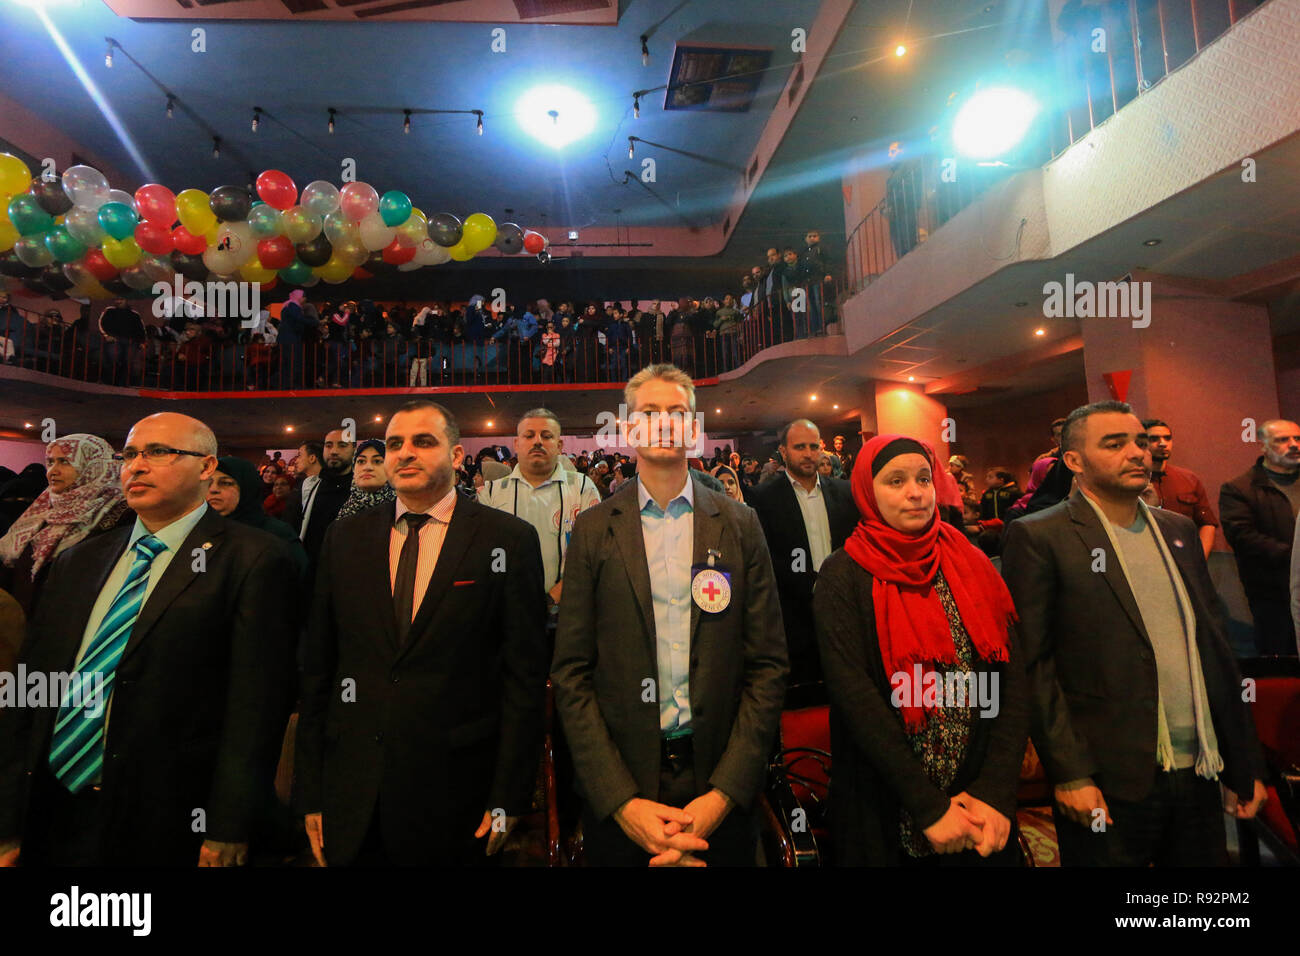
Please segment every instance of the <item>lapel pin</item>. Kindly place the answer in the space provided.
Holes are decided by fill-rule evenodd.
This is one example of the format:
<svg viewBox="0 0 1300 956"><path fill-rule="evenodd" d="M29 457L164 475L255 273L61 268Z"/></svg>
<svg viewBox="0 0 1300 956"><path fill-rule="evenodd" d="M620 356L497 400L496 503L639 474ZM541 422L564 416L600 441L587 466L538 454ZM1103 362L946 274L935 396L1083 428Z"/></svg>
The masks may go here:
<svg viewBox="0 0 1300 956"><path fill-rule="evenodd" d="M1175 539L1173 543L1175 547L1181 548L1185 545L1181 539Z"/></svg>

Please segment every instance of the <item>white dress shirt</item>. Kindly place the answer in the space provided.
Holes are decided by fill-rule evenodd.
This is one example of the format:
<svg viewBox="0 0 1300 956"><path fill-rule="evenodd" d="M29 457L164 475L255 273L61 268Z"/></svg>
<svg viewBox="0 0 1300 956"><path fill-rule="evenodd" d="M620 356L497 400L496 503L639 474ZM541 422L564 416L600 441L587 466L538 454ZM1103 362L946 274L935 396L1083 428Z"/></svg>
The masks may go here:
<svg viewBox="0 0 1300 956"><path fill-rule="evenodd" d="M821 487L819 473L815 478L814 489L809 493L787 470L786 475L792 486L801 511L810 547L810 571L819 571L822 564L831 552L831 539L824 491Z"/></svg>
<svg viewBox="0 0 1300 956"><path fill-rule="evenodd" d="M691 719L689 680L691 614L691 568L693 552L693 484L688 472L683 488L671 499L665 512L653 499L638 476L636 480L644 544L649 572L655 626L661 732L667 733L688 729Z"/></svg>

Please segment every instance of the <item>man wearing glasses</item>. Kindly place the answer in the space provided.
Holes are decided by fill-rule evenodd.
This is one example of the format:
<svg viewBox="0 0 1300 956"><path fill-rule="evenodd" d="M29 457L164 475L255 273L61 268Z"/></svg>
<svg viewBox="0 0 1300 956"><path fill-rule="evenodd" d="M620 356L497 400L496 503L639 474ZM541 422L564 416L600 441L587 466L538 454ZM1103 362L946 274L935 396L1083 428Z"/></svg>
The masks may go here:
<svg viewBox="0 0 1300 956"><path fill-rule="evenodd" d="M293 591L282 586L295 575L292 556L273 535L218 516L203 501L217 464L215 436L204 423L184 415L162 412L139 421L130 431L120 458L122 490L136 521L70 548L56 559L31 622L23 660L27 674L47 674L52 688L45 705L0 709L0 863L32 865L113 865L218 866L244 864L255 817L270 787L294 693Z"/></svg>

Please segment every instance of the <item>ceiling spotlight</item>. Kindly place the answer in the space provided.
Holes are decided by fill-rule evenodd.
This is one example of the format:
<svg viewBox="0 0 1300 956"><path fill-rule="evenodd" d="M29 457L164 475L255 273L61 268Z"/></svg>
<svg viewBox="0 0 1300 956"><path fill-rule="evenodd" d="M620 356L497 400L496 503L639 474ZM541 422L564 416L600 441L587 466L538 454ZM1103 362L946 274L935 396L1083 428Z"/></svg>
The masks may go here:
<svg viewBox="0 0 1300 956"><path fill-rule="evenodd" d="M643 66L649 65L648 35L643 35L640 37L641 43L641 57Z"/></svg>
<svg viewBox="0 0 1300 956"><path fill-rule="evenodd" d="M634 159L634 143L635 137L629 136L628 139L629 146L628 147L628 155L629 159Z"/></svg>
<svg viewBox="0 0 1300 956"><path fill-rule="evenodd" d="M1163 241L1158 238L1153 238L1144 241L1142 245L1150 247L1159 245Z"/></svg>
<svg viewBox="0 0 1300 956"><path fill-rule="evenodd" d="M907 380L909 381L907 382L913 382L915 381L915 377L911 375L909 375Z"/></svg>
<svg viewBox="0 0 1300 956"><path fill-rule="evenodd" d="M23 427L30 430L33 426L34 428L33 423L29 422L25 422Z"/></svg>
<svg viewBox="0 0 1300 956"><path fill-rule="evenodd" d="M833 404L833 410L837 410L839 409L839 405L837 404Z"/></svg>
<svg viewBox="0 0 1300 956"><path fill-rule="evenodd" d="M639 119L640 117L640 110L639 95L634 95L634 118Z"/></svg>
<svg viewBox="0 0 1300 956"><path fill-rule="evenodd" d="M477 118L476 131L479 136L482 136L484 132L483 115L481 110L472 111L477 114Z"/></svg>
<svg viewBox="0 0 1300 956"><path fill-rule="evenodd" d="M894 52L896 57L902 58L906 53L908 49L901 43L896 46L896 48Z"/></svg>
<svg viewBox="0 0 1300 956"><path fill-rule="evenodd" d="M715 414L719 414L723 413L721 408L715 408Z"/></svg>
<svg viewBox="0 0 1300 956"><path fill-rule="evenodd" d="M814 401L813 402L817 401L817 396L816 394L812 394L811 396L810 394L810 401Z"/></svg>
<svg viewBox="0 0 1300 956"><path fill-rule="evenodd" d="M290 425L286 425L285 427L285 431L291 434L294 430L294 426Z"/></svg>
<svg viewBox="0 0 1300 956"><path fill-rule="evenodd" d="M112 68L113 64L113 50L115 43L111 38L106 38L107 46L104 60L106 68Z"/></svg>
<svg viewBox="0 0 1300 956"><path fill-rule="evenodd" d="M404 109L404 115L403 134L409 134L411 130L411 109Z"/></svg>
<svg viewBox="0 0 1300 956"><path fill-rule="evenodd" d="M257 132L259 128L262 111L260 107L254 107L253 112L253 116L251 124L251 131L255 133Z"/></svg>
<svg viewBox="0 0 1300 956"><path fill-rule="evenodd" d="M1035 336L1041 336L1045 335L1045 328L1039 327L1034 332Z"/></svg>
<svg viewBox="0 0 1300 956"><path fill-rule="evenodd" d="M490 428L494 427L494 423L492 420L488 420L486 424L487 427Z"/></svg>
<svg viewBox="0 0 1300 956"><path fill-rule="evenodd" d="M384 419L382 415L377 415L373 418L374 422L380 422Z"/></svg>
<svg viewBox="0 0 1300 956"><path fill-rule="evenodd" d="M328 121L327 128L329 133L332 134L335 132L335 126L336 108L328 108Z"/></svg>
<svg viewBox="0 0 1300 956"><path fill-rule="evenodd" d="M213 136L213 142L212 155L215 160L220 157L220 137Z"/></svg>
<svg viewBox="0 0 1300 956"><path fill-rule="evenodd" d="M166 103L166 115L168 119L172 119L174 115L174 109L175 99L173 95L168 95Z"/></svg>

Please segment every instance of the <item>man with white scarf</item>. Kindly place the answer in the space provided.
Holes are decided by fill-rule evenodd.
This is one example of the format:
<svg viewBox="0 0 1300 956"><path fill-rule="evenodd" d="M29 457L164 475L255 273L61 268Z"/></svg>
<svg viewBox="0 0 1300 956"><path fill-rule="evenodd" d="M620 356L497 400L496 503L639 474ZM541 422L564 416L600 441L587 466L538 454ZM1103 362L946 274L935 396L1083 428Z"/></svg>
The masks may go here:
<svg viewBox="0 0 1300 956"><path fill-rule="evenodd" d="M1066 418L1061 454L1078 487L1067 500L1011 525L1003 553L1003 572L1021 618L1019 628L1032 691L1031 735L1054 789L1054 814L1063 865L1224 865L1228 862L1222 809L1241 819L1253 817L1265 799L1264 763L1238 669L1227 642L1214 590L1193 523L1183 515L1148 507L1139 497L1149 481L1151 464L1145 431L1127 404L1109 400L1077 408Z"/></svg>

